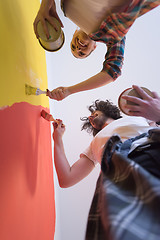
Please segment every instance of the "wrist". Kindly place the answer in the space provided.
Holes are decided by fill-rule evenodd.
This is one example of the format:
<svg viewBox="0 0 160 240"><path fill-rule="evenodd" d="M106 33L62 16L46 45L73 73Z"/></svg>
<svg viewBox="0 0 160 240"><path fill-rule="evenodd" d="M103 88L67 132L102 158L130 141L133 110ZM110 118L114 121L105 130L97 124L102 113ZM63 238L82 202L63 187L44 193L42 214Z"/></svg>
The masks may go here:
<svg viewBox="0 0 160 240"><path fill-rule="evenodd" d="M40 7L40 9L44 10L45 8L45 10L49 10L49 8L53 5L54 1L52 0L42 0Z"/></svg>
<svg viewBox="0 0 160 240"><path fill-rule="evenodd" d="M57 135L59 136L53 136L54 144L57 145L61 145L62 141L62 135Z"/></svg>
<svg viewBox="0 0 160 240"><path fill-rule="evenodd" d="M67 87L68 93L70 95L76 92L74 88L74 86L69 86L71 87Z"/></svg>

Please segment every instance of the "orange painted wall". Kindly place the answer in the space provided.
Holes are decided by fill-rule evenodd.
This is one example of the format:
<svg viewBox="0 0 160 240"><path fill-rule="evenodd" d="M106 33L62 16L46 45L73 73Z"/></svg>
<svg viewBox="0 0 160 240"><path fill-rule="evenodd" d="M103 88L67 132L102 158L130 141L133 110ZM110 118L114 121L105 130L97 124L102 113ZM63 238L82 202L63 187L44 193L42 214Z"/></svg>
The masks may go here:
<svg viewBox="0 0 160 240"><path fill-rule="evenodd" d="M45 96L25 95L25 83L43 89L47 89L47 81L45 53L35 37L33 30L33 24L34 18L39 7L39 0L16 0L14 1L6 0L0 2L0 24L1 34L0 43L1 47L0 62L1 91L0 100L0 196L0 240L53 240L55 228L55 210L54 193L53 170L52 158L51 135L50 123L43 119L40 114L42 109L49 111L49 99Z"/></svg>

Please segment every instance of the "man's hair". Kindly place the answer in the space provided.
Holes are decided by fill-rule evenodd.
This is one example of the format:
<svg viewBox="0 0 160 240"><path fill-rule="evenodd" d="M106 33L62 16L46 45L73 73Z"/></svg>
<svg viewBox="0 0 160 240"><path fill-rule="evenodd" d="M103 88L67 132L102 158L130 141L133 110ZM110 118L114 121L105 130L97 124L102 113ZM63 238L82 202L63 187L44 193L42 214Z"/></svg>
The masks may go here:
<svg viewBox="0 0 160 240"><path fill-rule="evenodd" d="M122 118L119 108L110 101L108 100L104 101L97 99L93 104L88 107L88 109L91 113L91 114L97 110L102 112L107 118L111 118L115 120L121 118ZM89 117L84 117L80 119L85 122L82 125L82 126L81 130L85 130L89 133L91 134L92 133L94 137L100 130L95 129L91 124L88 118Z"/></svg>

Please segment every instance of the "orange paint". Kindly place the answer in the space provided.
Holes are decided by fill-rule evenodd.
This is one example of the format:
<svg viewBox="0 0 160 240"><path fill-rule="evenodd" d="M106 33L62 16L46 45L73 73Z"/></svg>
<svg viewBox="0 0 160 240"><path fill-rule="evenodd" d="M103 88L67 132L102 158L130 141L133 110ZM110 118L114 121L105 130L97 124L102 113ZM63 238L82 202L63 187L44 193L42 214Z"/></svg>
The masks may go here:
<svg viewBox="0 0 160 240"><path fill-rule="evenodd" d="M16 103L9 107L0 110L0 117L1 121L0 130L1 141L0 148L0 192L1 196L0 205L0 239L5 240L54 240L55 222L54 188L53 177L52 150L51 145L51 134L50 123L41 117L41 113L42 109L49 111L49 109L44 108L41 106L35 106L25 102Z"/></svg>

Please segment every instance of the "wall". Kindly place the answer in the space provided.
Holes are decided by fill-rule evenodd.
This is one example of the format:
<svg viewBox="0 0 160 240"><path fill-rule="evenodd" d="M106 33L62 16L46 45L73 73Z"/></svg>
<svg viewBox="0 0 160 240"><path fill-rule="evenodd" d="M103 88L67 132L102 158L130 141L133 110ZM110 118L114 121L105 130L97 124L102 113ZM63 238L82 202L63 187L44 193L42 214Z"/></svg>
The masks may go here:
<svg viewBox="0 0 160 240"><path fill-rule="evenodd" d="M54 239L55 223L55 216L54 193L53 173L50 123L43 119L40 114L42 109L49 111L49 102L46 96L25 95L25 83L35 87L39 87L44 90L48 87L46 70L46 62L45 53L35 37L33 30L33 21L40 4L38 0L26 0L22 1L18 0L12 1L7 0L5 1L0 1L0 22L1 36L0 43L1 47L0 62L1 89L0 104L0 133L1 138L0 147L0 206L0 240L49 240Z"/></svg>
<svg viewBox="0 0 160 240"><path fill-rule="evenodd" d="M133 84L137 84L148 88L153 91L157 91L160 95L159 67L160 43L160 30L159 26L160 12L160 8L158 7L137 20L132 28L127 35L124 66L123 67L122 76L113 83L98 89L77 94L70 96L62 101L58 102L50 99L50 109L55 118L61 118L66 126L66 131L64 135L64 142L66 154L70 164L79 158L79 154L88 146L92 138L85 132L81 132L81 124L80 117L88 116L89 112L86 107L96 99L110 99L117 105L118 97L123 90L129 87ZM93 173L80 183L68 189L60 189L55 174L56 198L57 221L56 228L55 240L84 240L87 217L94 190L97 177L99 173L99 167L97 166ZM55 53L47 53L47 69L49 89L53 89L59 86L68 86L79 82L86 79L101 70L106 48L103 44L98 44L96 51L91 54L88 58L83 60L75 59L70 52L70 42L76 27L71 21L64 17L59 6L59 1L56 1L58 10L61 18L64 24L64 31L66 39L65 43L62 49Z"/></svg>

